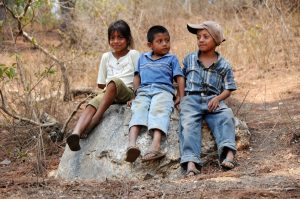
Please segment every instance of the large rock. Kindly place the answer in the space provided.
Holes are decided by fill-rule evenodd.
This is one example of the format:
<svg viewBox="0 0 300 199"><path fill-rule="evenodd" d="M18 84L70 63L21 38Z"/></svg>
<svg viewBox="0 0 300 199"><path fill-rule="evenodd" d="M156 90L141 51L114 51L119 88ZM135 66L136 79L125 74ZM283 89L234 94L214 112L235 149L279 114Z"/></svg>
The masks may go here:
<svg viewBox="0 0 300 199"><path fill-rule="evenodd" d="M158 176L162 177L173 178L179 177L181 174L179 162L180 156L179 152L178 129L178 114L176 110L172 115L170 126L170 135L162 141L162 150L168 153L166 157L160 161L149 163L141 163L140 157L133 164L124 161L128 139L128 125L131 115L130 109L123 105L113 105L106 112L102 121L85 140L80 140L81 150L77 152L70 151L67 145L58 168L57 176L68 180L87 179L105 180L106 178L113 179L121 179L125 178L136 179L145 179ZM202 148L203 156L210 154L216 154L216 150L215 143L206 125L204 125L203 132L203 141ZM246 124L236 119L237 129L238 146L243 146L240 148L246 148L249 143L250 134L247 128ZM138 139L137 143L141 150L141 153L144 154L150 145L152 140L149 134L144 131L142 131ZM239 144L239 140L243 140L244 144Z"/></svg>

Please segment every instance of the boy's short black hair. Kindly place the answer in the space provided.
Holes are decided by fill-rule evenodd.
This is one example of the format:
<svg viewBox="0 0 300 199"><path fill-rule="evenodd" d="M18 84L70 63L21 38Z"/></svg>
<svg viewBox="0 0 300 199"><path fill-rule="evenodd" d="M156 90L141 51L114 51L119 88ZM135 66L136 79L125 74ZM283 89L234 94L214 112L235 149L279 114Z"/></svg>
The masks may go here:
<svg viewBox="0 0 300 199"><path fill-rule="evenodd" d="M118 20L112 23L111 23L108 29L108 43L110 40L111 35L115 32L119 32L127 41L127 43L129 47L133 47L133 41L130 28L128 24L123 20Z"/></svg>
<svg viewBox="0 0 300 199"><path fill-rule="evenodd" d="M169 34L168 30L164 27L160 25L156 25L154 26L153 26L148 30L147 37L148 42L152 43L154 39L155 35L155 34L160 33L167 33Z"/></svg>

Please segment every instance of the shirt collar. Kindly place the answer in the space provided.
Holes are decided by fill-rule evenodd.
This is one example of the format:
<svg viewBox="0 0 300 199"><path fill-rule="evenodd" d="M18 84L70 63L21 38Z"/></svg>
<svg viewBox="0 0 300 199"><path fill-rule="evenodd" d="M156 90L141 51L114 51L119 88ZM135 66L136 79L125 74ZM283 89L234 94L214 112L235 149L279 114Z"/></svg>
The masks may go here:
<svg viewBox="0 0 300 199"><path fill-rule="evenodd" d="M150 59L153 60L152 57L153 51L148 52L144 53L145 56ZM168 53L163 56L158 59L162 59L161 58L172 56L170 55L172 54Z"/></svg>
<svg viewBox="0 0 300 199"><path fill-rule="evenodd" d="M210 68L212 69L217 67L219 64L222 58L222 57L219 52L215 51L217 55L217 60L212 64ZM202 51L195 51L194 53L195 57L195 61L198 62L200 62L198 58L201 52Z"/></svg>

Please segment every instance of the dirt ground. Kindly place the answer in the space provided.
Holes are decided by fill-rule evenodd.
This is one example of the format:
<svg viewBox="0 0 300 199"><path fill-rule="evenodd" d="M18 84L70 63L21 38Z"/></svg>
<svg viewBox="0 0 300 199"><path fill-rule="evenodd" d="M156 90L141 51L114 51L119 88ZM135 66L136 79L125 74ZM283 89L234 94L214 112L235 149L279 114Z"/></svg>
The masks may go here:
<svg viewBox="0 0 300 199"><path fill-rule="evenodd" d="M23 157L18 153L18 158L6 164L0 164L0 198L241 198L245 199L260 198L300 198L300 77L299 58L296 58L293 65L289 66L279 63L275 65L271 72L265 73L263 77L257 77L262 73L258 67L235 71L235 75L239 88L232 96L229 101L237 117L245 121L251 133L251 144L249 148L237 153L238 166L231 171L225 172L220 169L216 161L212 161L203 167L202 174L194 177L171 180L156 178L140 181L113 181L108 179L104 182L86 181L66 181L49 176L58 166L64 147L64 143L47 143L51 150L47 150L45 165L47 175L43 177L37 177L37 164L33 160L38 154L30 153ZM1 162L5 157L5 149L16 142L13 129L0 129L0 152ZM296 43L299 51L299 37Z"/></svg>

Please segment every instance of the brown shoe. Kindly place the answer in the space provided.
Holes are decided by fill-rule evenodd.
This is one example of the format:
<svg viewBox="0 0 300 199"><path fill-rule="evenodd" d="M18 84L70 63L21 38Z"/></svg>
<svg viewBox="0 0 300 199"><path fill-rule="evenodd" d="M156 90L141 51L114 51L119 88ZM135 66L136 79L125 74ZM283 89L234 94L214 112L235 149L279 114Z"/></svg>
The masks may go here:
<svg viewBox="0 0 300 199"><path fill-rule="evenodd" d="M133 162L139 157L141 152L140 153L140 149L136 146L132 146L127 148L125 161L129 162Z"/></svg>
<svg viewBox="0 0 300 199"><path fill-rule="evenodd" d="M66 140L68 145L69 145L70 150L73 151L79 151L81 148L79 144L80 136L76 134L70 134L72 135L68 136L67 140Z"/></svg>

